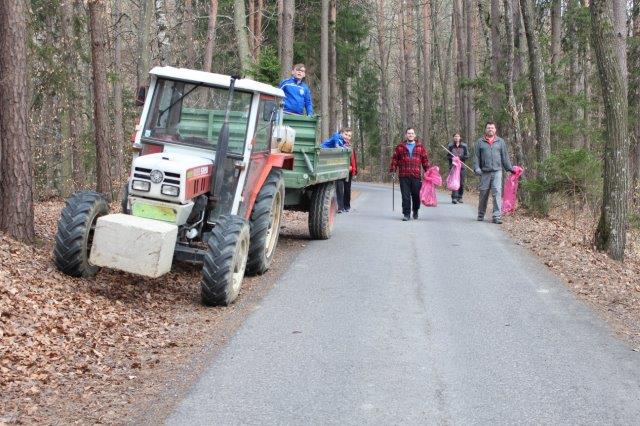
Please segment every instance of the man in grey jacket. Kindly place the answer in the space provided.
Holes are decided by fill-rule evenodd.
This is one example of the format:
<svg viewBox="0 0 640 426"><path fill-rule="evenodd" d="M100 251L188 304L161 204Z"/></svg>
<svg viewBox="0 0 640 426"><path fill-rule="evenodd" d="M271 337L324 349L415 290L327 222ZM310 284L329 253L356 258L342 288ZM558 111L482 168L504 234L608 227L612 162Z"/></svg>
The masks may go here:
<svg viewBox="0 0 640 426"><path fill-rule="evenodd" d="M476 175L480 176L479 197L478 214L477 221L483 221L488 202L489 191L491 191L493 202L493 223L501 224L502 190L502 169L513 173L512 166L509 159L506 144L504 140L496 135L496 124L490 121L486 123L484 136L476 141L475 147L474 166L474 171Z"/></svg>

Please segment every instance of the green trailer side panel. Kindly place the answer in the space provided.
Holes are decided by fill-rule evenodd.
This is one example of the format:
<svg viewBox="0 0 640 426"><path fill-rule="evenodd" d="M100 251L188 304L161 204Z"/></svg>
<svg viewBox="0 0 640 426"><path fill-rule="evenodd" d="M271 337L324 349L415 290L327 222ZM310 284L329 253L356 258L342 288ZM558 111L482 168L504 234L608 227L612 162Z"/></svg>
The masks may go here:
<svg viewBox="0 0 640 426"><path fill-rule="evenodd" d="M289 192L296 189L300 189L310 186L347 177L350 163L350 150L341 148L320 150L319 146L319 122L318 117L313 117L285 114L283 119L283 123L295 129L296 134L293 152L294 158L294 170L284 170L285 186ZM285 203L296 198L288 195Z"/></svg>
<svg viewBox="0 0 640 426"><path fill-rule="evenodd" d="M217 142L220 130L224 121L224 116L225 112L221 110L215 110L188 108L183 108L178 126L178 130L182 138L189 137L197 137L204 138L216 144ZM229 148L231 152L240 153L244 152L244 146L247 128L248 119L245 113L231 111L229 115Z"/></svg>

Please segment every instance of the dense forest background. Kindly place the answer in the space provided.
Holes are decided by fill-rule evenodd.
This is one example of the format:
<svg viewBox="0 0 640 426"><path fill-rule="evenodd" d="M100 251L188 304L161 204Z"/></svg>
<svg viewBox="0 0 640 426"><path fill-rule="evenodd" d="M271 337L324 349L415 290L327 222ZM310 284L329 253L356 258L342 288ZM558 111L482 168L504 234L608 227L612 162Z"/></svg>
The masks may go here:
<svg viewBox="0 0 640 426"><path fill-rule="evenodd" d="M527 170L521 193L522 204L535 214L544 215L560 204L591 212L598 220L594 227L594 245L622 261L627 228L638 225L640 143L640 1L540 0L313 0L309 1L221 0L5 0L0 7L0 105L1 141L0 228L23 240L34 240L32 201L65 196L81 188L95 188L115 200L128 172L131 140L140 110L134 101L152 66L170 65L227 74L240 74L275 85L290 74L291 64L305 62L316 109L323 117L323 137L343 126L352 126L363 179L386 180L389 154L407 126L415 126L434 159L445 170L443 145L458 131L472 149L487 120L496 121L515 161Z"/></svg>

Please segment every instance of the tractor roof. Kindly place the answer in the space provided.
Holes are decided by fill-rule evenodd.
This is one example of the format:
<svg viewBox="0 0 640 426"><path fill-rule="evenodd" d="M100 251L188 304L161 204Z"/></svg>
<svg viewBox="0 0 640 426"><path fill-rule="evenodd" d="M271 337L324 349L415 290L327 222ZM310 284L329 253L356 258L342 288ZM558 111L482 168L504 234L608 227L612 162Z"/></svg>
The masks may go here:
<svg viewBox="0 0 640 426"><path fill-rule="evenodd" d="M196 83L203 83L216 86L229 87L230 83L230 76L189 69L165 66L163 67L154 67L149 73L161 77ZM235 88L246 91L263 93L275 96L280 98L284 97L284 93L281 89L259 82L250 79L244 78L236 81Z"/></svg>

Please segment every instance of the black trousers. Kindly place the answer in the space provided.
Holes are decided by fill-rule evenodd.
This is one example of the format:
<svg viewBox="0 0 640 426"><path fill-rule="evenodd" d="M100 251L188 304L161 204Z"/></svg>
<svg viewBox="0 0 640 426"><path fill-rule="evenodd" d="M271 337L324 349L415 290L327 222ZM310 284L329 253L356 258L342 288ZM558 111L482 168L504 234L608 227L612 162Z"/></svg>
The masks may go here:
<svg viewBox="0 0 640 426"><path fill-rule="evenodd" d="M420 207L420 191L422 182L419 178L405 177L399 177L402 200L402 211L404 216L409 216L413 210L413 212L417 212Z"/></svg>
<svg viewBox="0 0 640 426"><path fill-rule="evenodd" d="M458 191L452 191L452 200L461 200L463 196L464 192L464 187L466 171L464 167L460 170L460 186Z"/></svg>
<svg viewBox="0 0 640 426"><path fill-rule="evenodd" d="M336 189L336 197L338 206L338 210L341 211L345 209L344 202L345 184L344 186L345 181L344 179L340 179L335 181Z"/></svg>
<svg viewBox="0 0 640 426"><path fill-rule="evenodd" d="M344 188L344 192L343 203L344 209L348 210L352 207L350 206L351 196L351 189L352 177L350 176L344 180L343 186Z"/></svg>

